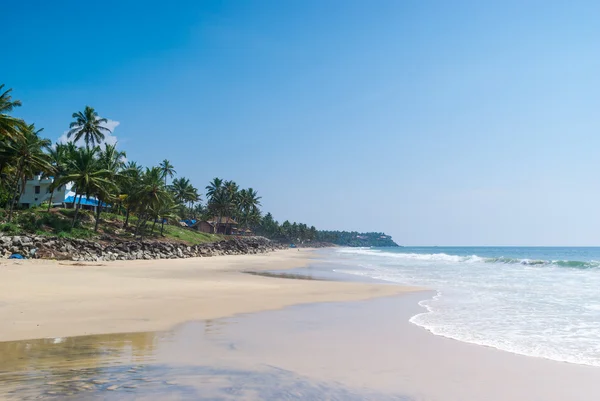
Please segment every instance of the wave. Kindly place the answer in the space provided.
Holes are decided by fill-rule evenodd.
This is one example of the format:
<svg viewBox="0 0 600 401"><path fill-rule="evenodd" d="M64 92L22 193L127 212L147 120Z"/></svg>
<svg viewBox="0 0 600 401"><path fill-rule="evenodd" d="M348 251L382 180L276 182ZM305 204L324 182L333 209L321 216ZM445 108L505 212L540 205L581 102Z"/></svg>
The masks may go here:
<svg viewBox="0 0 600 401"><path fill-rule="evenodd" d="M587 355L581 352L567 353L562 353L553 347L539 347L539 345L531 343L524 343L515 339L505 339L500 335L492 333L488 333L484 334L480 333L476 334L466 330L462 330L451 325L435 323L435 319L431 320L427 317L434 316L437 312L431 307L431 303L441 300L442 292L438 291L433 298L417 303L427 311L413 316L409 319L409 322L426 330L435 335L473 344L489 347L504 351L527 356L547 359L561 362L600 367L600 359L595 355ZM600 305L593 305L596 307L600 307Z"/></svg>
<svg viewBox="0 0 600 401"><path fill-rule="evenodd" d="M511 264L518 264L530 266L547 267L558 267L582 269L589 269L600 268L600 261L593 260L589 261L565 260L547 260L525 259L505 257L483 257L476 255L461 256L442 253L425 254L417 253L388 252L370 248L344 248L337 251L338 253L349 254L356 254L417 261L430 262L469 263Z"/></svg>
<svg viewBox="0 0 600 401"><path fill-rule="evenodd" d="M588 269L589 268L596 268L600 267L600 261L594 261L596 260L588 261L564 260L542 260L520 259L512 258L501 257L497 258L489 258L485 259L485 263L495 263L516 264L520 264L534 266L554 266L572 268Z"/></svg>

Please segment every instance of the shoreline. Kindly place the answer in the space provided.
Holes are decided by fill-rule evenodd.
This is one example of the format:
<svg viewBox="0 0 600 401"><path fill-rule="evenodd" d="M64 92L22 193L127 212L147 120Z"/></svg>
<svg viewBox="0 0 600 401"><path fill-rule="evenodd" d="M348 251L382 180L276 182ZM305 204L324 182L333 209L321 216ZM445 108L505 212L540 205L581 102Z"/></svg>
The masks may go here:
<svg viewBox="0 0 600 401"><path fill-rule="evenodd" d="M315 251L290 249L266 254L162 261L134 261L84 265L78 264L48 266L43 262L14 264L14 272L44 281L48 275L56 281L71 279L64 288L85 284L69 308L87 311L94 304L107 315L77 320L56 308L48 318L64 320L64 327L91 330L102 327L92 335L27 337L20 341L0 341L1 383L0 399L14 400L10 394L51 395L74 401L85 395L114 401L159 399L174 396L184 399L226 399L233 394L246 399L318 399L405 401L523 400L527 399L595 401L600 368L532 357L436 335L409 320L424 310L419 302L435 294L435 290L367 282L343 282L344 276L323 274L329 270ZM107 283L116 299L101 299L100 307L90 301L107 291ZM5 298L0 292L0 319L6 310ZM50 301L53 308L70 300L65 297ZM35 295L37 306L44 302L40 293ZM147 302L157 297L162 304ZM151 323L142 319L153 315ZM128 330L117 330L124 323Z"/></svg>
<svg viewBox="0 0 600 401"><path fill-rule="evenodd" d="M84 264L43 260L9 262L0 266L0 320L6 324L0 334L0 341L6 341L86 335L167 330L189 321L220 318L239 314L286 308L292 305L326 302L356 301L420 291L420 288L396 285L357 283L315 280L304 280L248 274L243 271L280 270L305 267L315 258L314 249L302 248L275 251L263 254L237 255L223 257L158 260L119 261Z"/></svg>

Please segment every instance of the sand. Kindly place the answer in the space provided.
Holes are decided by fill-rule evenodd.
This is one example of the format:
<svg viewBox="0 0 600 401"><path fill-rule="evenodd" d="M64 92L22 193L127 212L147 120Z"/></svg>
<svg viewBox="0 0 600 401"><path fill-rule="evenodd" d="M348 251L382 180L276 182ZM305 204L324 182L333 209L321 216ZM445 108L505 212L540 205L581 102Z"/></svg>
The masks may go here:
<svg viewBox="0 0 600 401"><path fill-rule="evenodd" d="M243 273L244 270L271 269L275 270L305 266L310 263L314 253L305 249L279 251L267 254L165 260L109 262L85 265L66 262L46 261L3 262L0 266L0 341L113 333L165 330L184 321L217 318L236 314L275 309L302 303L358 300L403 293L416 289L400 286L262 277Z"/></svg>
<svg viewBox="0 0 600 401"><path fill-rule="evenodd" d="M91 266L63 265L52 262L24 262L0 265L0 340L49 337L45 339L0 342L0 400L20 400L44 397L65 400L200 400L207 399L234 400L447 401L595 401L600 399L600 368L533 358L436 336L408 322L410 317L423 311L417 301L431 297L433 293L400 286L269 277L246 274L244 270L279 270L320 263L312 252L292 250L261 255L161 261L130 262ZM115 333L67 337L87 333ZM295 269L309 274L312 269Z"/></svg>

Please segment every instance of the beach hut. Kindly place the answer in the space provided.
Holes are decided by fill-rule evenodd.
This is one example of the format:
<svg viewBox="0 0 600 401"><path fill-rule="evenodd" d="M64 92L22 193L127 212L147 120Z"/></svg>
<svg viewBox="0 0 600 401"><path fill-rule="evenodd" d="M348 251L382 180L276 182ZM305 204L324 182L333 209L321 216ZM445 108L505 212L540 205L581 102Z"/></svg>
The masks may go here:
<svg viewBox="0 0 600 401"><path fill-rule="evenodd" d="M191 227L199 231L207 233L233 235L231 234L237 233L237 229L238 223L233 219L229 217L221 217L220 220L217 216L209 220L201 220L197 222Z"/></svg>

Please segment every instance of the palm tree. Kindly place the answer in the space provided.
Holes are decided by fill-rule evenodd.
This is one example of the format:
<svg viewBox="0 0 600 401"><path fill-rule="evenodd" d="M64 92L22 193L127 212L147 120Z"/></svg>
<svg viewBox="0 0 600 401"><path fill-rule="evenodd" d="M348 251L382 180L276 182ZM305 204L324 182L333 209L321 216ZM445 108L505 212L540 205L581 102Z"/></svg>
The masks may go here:
<svg viewBox="0 0 600 401"><path fill-rule="evenodd" d="M118 178L121 191L124 196L126 207L126 218L124 224L124 228L128 227L129 220L131 211L134 207L134 195L138 190L143 172L142 168L135 162L129 162L125 167Z"/></svg>
<svg viewBox="0 0 600 401"><path fill-rule="evenodd" d="M228 193L224 187L213 193L208 204L208 208L213 214L213 216L218 216L218 219L215 231L217 234L222 221L222 216L231 216L235 205L232 201Z"/></svg>
<svg viewBox="0 0 600 401"><path fill-rule="evenodd" d="M187 199L190 203L190 210L191 212L194 208L194 204L201 201L201 196L198 192L197 188L194 187L190 185L190 187L188 191L188 195Z"/></svg>
<svg viewBox="0 0 600 401"><path fill-rule="evenodd" d="M252 187L247 189L244 189L238 192L237 201L239 217L238 223L244 228L247 228L259 224L261 218L259 209L261 196L260 198L256 192Z"/></svg>
<svg viewBox="0 0 600 401"><path fill-rule="evenodd" d="M160 235L164 237L164 225L166 220L171 219L177 219L178 205L174 201L173 197L169 197L164 199L164 201L159 204L156 211L156 215L161 221L161 226ZM154 225L152 231L154 231Z"/></svg>
<svg viewBox="0 0 600 401"><path fill-rule="evenodd" d="M67 169L67 164L69 160L69 148L67 145L60 143L56 143L54 147L49 149L48 153L51 163L54 168L53 174L54 178L50 188L51 191L49 200L48 211L50 211L52 204L53 196L55 191L58 186L56 184L57 180L66 173Z"/></svg>
<svg viewBox="0 0 600 401"><path fill-rule="evenodd" d="M240 211L239 208L239 186L233 181L226 181L224 184L224 188L226 195L229 199L229 202L233 205L228 215L227 214L228 219L226 223L225 233L231 227L230 218L235 220L239 218Z"/></svg>
<svg viewBox="0 0 600 401"><path fill-rule="evenodd" d="M87 148L80 148L73 154L68 166L67 173L58 180L56 185L63 185L69 182L74 182L75 195L74 204L79 194L79 199L75 209L72 223L72 227L75 226L83 195L87 197L108 191L115 185L111 180L111 172L102 167L97 156L99 151L99 147Z"/></svg>
<svg viewBox="0 0 600 401"><path fill-rule="evenodd" d="M205 207L200 203L194 207L192 211L192 215L193 219L196 219L201 218L206 215L207 211Z"/></svg>
<svg viewBox="0 0 600 401"><path fill-rule="evenodd" d="M0 84L0 140L9 139L14 140L21 136L21 131L27 127L23 120L10 116L9 113L13 111L13 109L22 105L19 100L12 100L10 93L13 89L9 89L3 92L4 84Z"/></svg>
<svg viewBox="0 0 600 401"><path fill-rule="evenodd" d="M51 172L53 169L48 154L44 152L51 144L50 140L39 137L39 133L43 130L36 130L33 124L20 131L21 136L15 141L10 143L5 151L9 152L13 155L16 167L13 195L9 201L10 207L8 222L10 222L12 218L15 203L19 198L26 181L28 177L41 172Z"/></svg>
<svg viewBox="0 0 600 401"><path fill-rule="evenodd" d="M154 217L155 221L161 204L168 202L171 197L171 193L165 187L160 167L147 168L141 178L139 185L136 186L136 190L132 195L131 201L138 213L138 223L136 229L136 235L146 224L149 218Z"/></svg>
<svg viewBox="0 0 600 401"><path fill-rule="evenodd" d="M214 178L209 184L206 188L206 195L208 200L210 200L215 194L215 193L219 191L223 186L224 181L222 179L218 178Z"/></svg>
<svg viewBox="0 0 600 401"><path fill-rule="evenodd" d="M97 232L103 203L111 198L116 199L118 194L114 192L119 188L117 184L120 180L120 174L124 165L124 161L126 157L126 153L122 151L118 151L115 144L111 145L105 144L104 150L100 152L98 157L99 167L109 172L108 179L112 184L111 186L102 185L97 187L95 192L98 200L97 213L94 231Z"/></svg>
<svg viewBox="0 0 600 401"><path fill-rule="evenodd" d="M252 212L257 211L259 206L261 205L260 201L261 197L259 197L256 191L253 188L244 189L238 192L238 203L240 211Z"/></svg>
<svg viewBox="0 0 600 401"><path fill-rule="evenodd" d="M86 106L83 112L79 112L73 113L72 117L76 120L70 124L70 129L67 134L67 138L71 138L71 136L75 135L75 142L77 142L83 138L87 148L91 142L92 146L100 143L105 137L104 133L111 133L111 130L102 125L107 123L107 118L98 118L98 114L91 106Z"/></svg>
<svg viewBox="0 0 600 401"><path fill-rule="evenodd" d="M176 173L176 172L173 165L171 164L169 160L165 159L159 164L159 166L162 171L164 177L165 187L167 184L167 177L173 178Z"/></svg>

